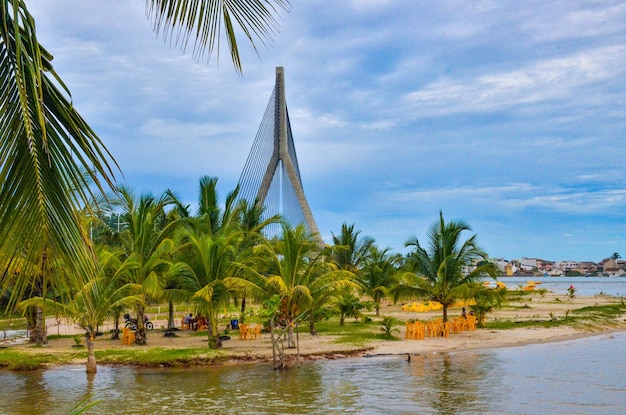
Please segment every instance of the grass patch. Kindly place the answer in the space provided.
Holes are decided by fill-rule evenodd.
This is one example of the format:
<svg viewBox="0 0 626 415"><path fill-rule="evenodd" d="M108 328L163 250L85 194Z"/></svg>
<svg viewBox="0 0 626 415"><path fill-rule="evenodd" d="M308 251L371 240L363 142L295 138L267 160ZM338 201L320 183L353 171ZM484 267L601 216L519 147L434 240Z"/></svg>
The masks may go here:
<svg viewBox="0 0 626 415"><path fill-rule="evenodd" d="M55 354L39 353L30 353L6 348L8 349L0 349L0 368L17 371L29 371L43 368L45 363L54 363L67 361L71 360Z"/></svg>
<svg viewBox="0 0 626 415"><path fill-rule="evenodd" d="M597 306L588 306L577 309L569 310L561 316L550 313L549 317L544 320L537 319L533 320L516 321L510 320L498 320L485 323L483 327L489 329L505 330L518 328L537 327L548 328L566 326L577 328L592 328L599 325L611 326L626 313L626 304L620 303Z"/></svg>
<svg viewBox="0 0 626 415"><path fill-rule="evenodd" d="M149 367L185 367L195 365L210 364L218 362L222 359L224 355L221 351L204 348L172 349L162 348L152 348L143 350L108 350L96 351L96 358L99 364L124 365L131 365Z"/></svg>
<svg viewBox="0 0 626 415"><path fill-rule="evenodd" d="M340 326L337 321L330 320L330 321L321 322L316 324L316 329L319 334L328 335L337 337L335 342L341 344L348 344L361 347L366 345L371 342L379 340L400 340L398 337L381 332L381 328L380 321L362 322L346 322L344 326Z"/></svg>

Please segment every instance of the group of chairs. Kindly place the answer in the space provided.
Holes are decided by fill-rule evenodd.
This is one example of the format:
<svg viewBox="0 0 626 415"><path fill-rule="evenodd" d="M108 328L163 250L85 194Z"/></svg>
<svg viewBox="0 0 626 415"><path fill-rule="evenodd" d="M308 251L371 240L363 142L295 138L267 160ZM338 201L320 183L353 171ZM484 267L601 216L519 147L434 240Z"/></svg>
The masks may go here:
<svg viewBox="0 0 626 415"><path fill-rule="evenodd" d="M426 337L447 337L451 334L458 334L464 331L472 331L476 329L476 317L472 315L467 315L469 316L455 318L444 323L442 319L431 321L425 323L420 321L408 322L406 324L406 331L405 338L408 339L420 340Z"/></svg>
<svg viewBox="0 0 626 415"><path fill-rule="evenodd" d="M185 321L185 317L184 315L181 319L181 329L186 330L193 329L198 331L202 331L207 329L208 327L206 319L203 317L197 318L192 322L188 323Z"/></svg>
<svg viewBox="0 0 626 415"><path fill-rule="evenodd" d="M240 340L253 340L261 338L261 330L262 326L258 324L239 324Z"/></svg>

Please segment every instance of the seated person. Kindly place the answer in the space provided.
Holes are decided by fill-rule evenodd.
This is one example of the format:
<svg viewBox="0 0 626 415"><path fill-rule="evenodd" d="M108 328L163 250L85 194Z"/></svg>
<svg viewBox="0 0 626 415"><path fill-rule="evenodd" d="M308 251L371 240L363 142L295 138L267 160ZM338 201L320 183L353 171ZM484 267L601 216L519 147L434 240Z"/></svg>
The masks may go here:
<svg viewBox="0 0 626 415"><path fill-rule="evenodd" d="M188 313L190 314L184 317L183 323L187 325L189 329L193 328L193 325L196 321L197 320L193 318L193 314L192 313Z"/></svg>

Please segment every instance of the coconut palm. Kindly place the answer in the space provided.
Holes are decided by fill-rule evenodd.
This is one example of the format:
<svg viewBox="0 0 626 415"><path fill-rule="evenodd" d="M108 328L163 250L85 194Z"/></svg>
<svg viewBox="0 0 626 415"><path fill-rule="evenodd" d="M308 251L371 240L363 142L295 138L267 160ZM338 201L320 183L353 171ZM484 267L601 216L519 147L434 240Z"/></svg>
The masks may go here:
<svg viewBox="0 0 626 415"><path fill-rule="evenodd" d="M341 227L341 233L337 236L332 234L333 243L332 258L336 265L341 269L356 273L358 272L367 258L370 252L369 250L375 241L373 238L367 237L359 239L359 235L361 231L354 231L355 224L349 225L343 223Z"/></svg>
<svg viewBox="0 0 626 415"><path fill-rule="evenodd" d="M128 296L123 290L118 288L118 284L112 276L120 264L119 258L114 254L101 248L97 253L98 261L98 269L93 273L99 273L99 276L82 284L78 278L71 278L67 280L70 284L61 298L56 300L39 296L31 298L20 303L20 307L36 306L43 307L46 303L49 308L54 308L58 314L72 319L75 324L85 331L88 353L86 368L87 373L95 373L97 369L94 347L94 341L98 328L108 318L112 316L112 310L133 301L133 297Z"/></svg>
<svg viewBox="0 0 626 415"><path fill-rule="evenodd" d="M237 287L248 285L247 281L236 276L238 268L234 261L239 241L238 236L235 232L226 232L213 235L201 232L196 229L188 228L182 234L180 249L183 253L181 259L187 265L184 272L187 276L186 288L192 293L191 302L196 304L197 313L207 318L209 345L215 348L221 347L218 329L218 312L228 305L232 291Z"/></svg>
<svg viewBox="0 0 626 415"><path fill-rule="evenodd" d="M0 266L10 274L16 274L13 259L27 253L30 264L35 264L45 247L54 246L67 265L75 269L74 275L85 275L93 270L94 259L87 236L77 213L90 200L89 179L102 191L104 186L113 187L113 170L117 165L101 141L72 105L70 93L52 66L52 55L39 44L33 18L23 0L0 0L0 109L0 225ZM287 10L290 4L285 0L245 0L234 2L222 0L200 0L191 4L185 0L146 0L147 11L156 32L185 49L190 39L194 39L193 53L198 58L209 57L219 42L219 36L225 32L231 56L237 72L242 70L235 33L239 30L256 47L257 40L264 44L277 32L277 17L279 9Z"/></svg>
<svg viewBox="0 0 626 415"><path fill-rule="evenodd" d="M121 208L127 226L120 235L123 253L123 262L117 273L122 282L136 298L135 310L137 315L137 323L136 344L146 344L146 332L144 324L145 308L149 302L160 299L163 293L165 275L169 272L172 265L171 257L175 247L173 239L174 232L178 224L177 220L167 223L163 227L158 225L164 223L162 218L166 216L165 208L173 202L171 198L165 194L159 199L148 193L137 197L131 189L121 185L118 189L119 199L113 201L115 205Z"/></svg>
<svg viewBox="0 0 626 415"><path fill-rule="evenodd" d="M326 255L320 252L317 238L308 232L302 223L294 228L283 222L281 238L269 241L258 251L259 257L268 259L267 276L257 275L264 279L265 289L270 296L277 295L281 298L281 304L279 317L289 329L289 346L294 348L293 330L296 320L311 311L311 306L323 307L323 303L317 302L315 298L321 296L323 292L340 290L347 287L354 287L352 280L353 276L351 272L337 269L335 265L326 259Z"/></svg>
<svg viewBox="0 0 626 415"><path fill-rule="evenodd" d="M38 43L34 22L22 0L0 0L0 6L0 109L0 224L0 264L12 274L16 271L15 259L26 257L26 268L21 268L19 285L28 285L27 278L35 273L28 270L29 264L36 265L47 248L53 247L57 256L78 275L87 275L92 269L93 257L87 235L80 219L79 208L90 200L89 181L95 183L96 187L112 183L114 162L100 140L72 106L70 95L51 65L52 56ZM14 291L18 297L21 290Z"/></svg>
<svg viewBox="0 0 626 415"><path fill-rule="evenodd" d="M399 278L399 272L398 268L402 261L402 257L398 255L392 255L389 248L381 249L373 245L369 248L369 253L363 267L357 275L356 281L362 292L372 298L375 304L376 316L380 316L380 305L382 300L390 294L390 290L394 288Z"/></svg>
<svg viewBox="0 0 626 415"><path fill-rule="evenodd" d="M394 290L395 299L403 298L420 297L433 301L437 301L443 305L443 322L447 321L447 310L456 301L460 299L470 299L474 294L472 290L473 284L486 277L497 278L497 268L494 264L487 261L487 254L477 246L475 233L463 242L461 238L462 233L471 229L463 220L445 223L442 212L441 211L439 221L430 226L428 233L428 243L425 247L415 238L407 242L406 246L414 246L414 251L409 254L408 262L415 273L405 273L404 278Z"/></svg>
<svg viewBox="0 0 626 415"><path fill-rule="evenodd" d="M258 209L250 209L245 202L237 202L239 187L228 193L223 206L219 202L219 196L216 188L217 178L207 177L200 178L198 210L197 215L183 219L185 226L180 228L178 236L177 258L186 264L184 285L190 299L197 307L197 312L206 316L208 325L209 345L216 347L221 347L217 325L218 310L228 305L231 297L239 293L244 295L246 289L255 290L254 286L239 276L239 267L235 263L250 255L252 246L258 242L261 230L265 223L260 220L260 210L258 220L254 220L254 215Z"/></svg>
<svg viewBox="0 0 626 415"><path fill-rule="evenodd" d="M352 317L356 319L364 317L361 311L367 306L361 301L362 300L349 290L341 290L334 298L332 305L333 309L339 314L339 325L344 326L346 317Z"/></svg>
<svg viewBox="0 0 626 415"><path fill-rule="evenodd" d="M263 219L265 208L255 200L252 204L244 199L239 200L237 208L238 212L238 225L241 232L241 239L237 253L237 262L244 263L250 258L254 257L254 247L264 242L265 238L263 231L268 225L280 222L280 215L275 215L266 219ZM245 314L246 307L247 293L244 288L238 293L241 298L241 323L243 323Z"/></svg>

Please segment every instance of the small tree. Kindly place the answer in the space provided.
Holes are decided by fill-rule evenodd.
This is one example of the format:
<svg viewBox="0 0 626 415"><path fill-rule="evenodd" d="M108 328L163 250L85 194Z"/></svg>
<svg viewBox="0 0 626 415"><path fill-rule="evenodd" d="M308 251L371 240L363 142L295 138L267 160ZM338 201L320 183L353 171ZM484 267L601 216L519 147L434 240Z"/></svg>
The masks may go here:
<svg viewBox="0 0 626 415"><path fill-rule="evenodd" d="M384 316L382 320L382 325L381 329L384 333L386 337L391 338L393 338L393 332L400 332L399 328L395 328L393 327L397 324L397 320L394 317L390 316Z"/></svg>
<svg viewBox="0 0 626 415"><path fill-rule="evenodd" d="M361 311L366 305L349 289L345 289L340 292L333 304L333 309L340 315L339 324L340 326L344 326L346 317L352 317L356 319L362 318L363 315Z"/></svg>

